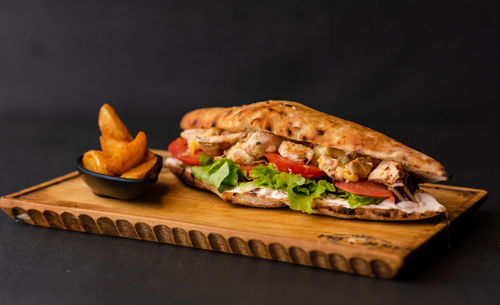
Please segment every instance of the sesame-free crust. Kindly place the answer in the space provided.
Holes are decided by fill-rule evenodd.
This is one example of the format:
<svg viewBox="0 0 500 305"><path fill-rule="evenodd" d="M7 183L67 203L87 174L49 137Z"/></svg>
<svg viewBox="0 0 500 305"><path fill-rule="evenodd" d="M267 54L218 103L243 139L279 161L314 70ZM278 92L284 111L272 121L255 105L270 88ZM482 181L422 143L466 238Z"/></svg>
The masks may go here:
<svg viewBox="0 0 500 305"><path fill-rule="evenodd" d="M409 171L421 177L426 181L434 182L447 180L448 176L444 168L438 161L391 138L381 133L355 123L317 111L296 102L270 100L236 107L222 108L205 108L192 111L186 114L182 119L180 125L181 129L204 128L214 127L236 131L242 131L254 129L271 132L276 135L297 141L301 141L341 149L348 152L355 152L383 160L391 160L399 162Z"/></svg>
<svg viewBox="0 0 500 305"><path fill-rule="evenodd" d="M401 210L395 209L367 208L362 206L355 209L345 208L347 207L329 205L321 201L315 200L312 204L312 214L331 216L338 218L349 219L375 220L388 221L398 221L419 220L431 218L443 214L439 212L429 211L421 213L414 212L412 213L407 213ZM284 207L289 205L288 201L283 201L272 198L258 196L256 193L250 192L243 193L227 191L222 193L218 192L216 188L196 178L187 168L172 164L168 164L170 171L176 175L181 180L187 184L198 188L207 190L215 194L227 202L237 205L241 205L250 207L269 208L275 208Z"/></svg>

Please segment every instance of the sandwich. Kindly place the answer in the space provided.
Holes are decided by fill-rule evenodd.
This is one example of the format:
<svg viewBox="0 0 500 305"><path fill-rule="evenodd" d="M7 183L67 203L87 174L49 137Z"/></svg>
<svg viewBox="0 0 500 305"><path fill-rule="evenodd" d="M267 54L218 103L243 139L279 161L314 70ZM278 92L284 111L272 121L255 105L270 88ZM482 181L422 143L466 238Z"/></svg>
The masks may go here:
<svg viewBox="0 0 500 305"><path fill-rule="evenodd" d="M433 196L419 189L419 182L436 182L448 180L448 176L444 168L438 161L383 134L355 123L320 112L296 102L271 100L235 107L197 109L186 114L179 123L182 130L179 138L171 142L168 148L171 155L165 162L172 173L189 185L210 191L231 204L264 208L275 208L286 207L309 214L325 215L347 219L397 221L426 219L444 214L446 210Z"/></svg>

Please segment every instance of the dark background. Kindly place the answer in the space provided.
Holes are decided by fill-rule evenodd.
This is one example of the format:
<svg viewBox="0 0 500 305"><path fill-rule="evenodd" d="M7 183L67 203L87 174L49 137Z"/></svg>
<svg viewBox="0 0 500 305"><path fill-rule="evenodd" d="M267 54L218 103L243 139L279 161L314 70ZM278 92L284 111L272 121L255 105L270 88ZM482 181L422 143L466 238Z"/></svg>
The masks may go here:
<svg viewBox="0 0 500 305"><path fill-rule="evenodd" d="M331 303L420 304L425 303L500 304L500 233L498 198L499 146L498 142L499 58L499 7L496 1L405 1L399 4L377 1L265 1L261 2L211 1L0 1L0 194L7 194L74 170L75 156L98 145L97 111L105 101L113 105L132 132L145 130L151 147L164 148L179 134L178 122L184 113L198 107L236 105L267 99L290 99L372 127L440 160L454 177L450 184L487 189L491 196L483 207L462 225L452 231L451 249L439 243L431 248L395 281L376 280L298 266L172 246L27 226L15 223L4 214L0 215L0 304L94 304L103 303L180 304Z"/></svg>

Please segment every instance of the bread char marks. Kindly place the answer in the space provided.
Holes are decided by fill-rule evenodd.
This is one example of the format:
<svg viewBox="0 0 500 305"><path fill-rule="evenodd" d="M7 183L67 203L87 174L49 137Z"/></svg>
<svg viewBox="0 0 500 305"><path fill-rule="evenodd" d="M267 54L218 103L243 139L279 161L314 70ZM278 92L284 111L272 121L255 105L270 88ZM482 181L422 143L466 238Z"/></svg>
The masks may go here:
<svg viewBox="0 0 500 305"><path fill-rule="evenodd" d="M190 123L184 119L181 122L181 128L185 129L190 128L205 128L216 127L224 129L244 129L253 128L268 131L280 136L289 137L296 135L292 139L298 141L311 141L320 136L328 136L327 132L325 128L318 128L313 132L307 132L304 128L310 121L303 118L298 121L298 117L290 113L290 109L297 110L294 102L287 102L276 104L275 101L269 101L257 104L265 104L261 106L253 104L239 107L223 108L210 108L210 114L202 118L193 118ZM287 120L293 122L287 125L279 124L274 124L282 120ZM241 120L249 123L244 123L245 127L239 125ZM228 123L229 119L234 121Z"/></svg>
<svg viewBox="0 0 500 305"><path fill-rule="evenodd" d="M209 128L215 125L218 128L238 131L256 129L272 132L277 135L297 141L302 141L337 148L349 152L355 152L383 160L393 160L402 163L407 170L423 177L430 181L442 181L447 179L447 175L441 164L435 160L405 145L369 128L312 109L296 102L282 101L266 101L237 107L225 108L208 108L195 110L185 115L181 121L181 128L185 129L196 128Z"/></svg>
<svg viewBox="0 0 500 305"><path fill-rule="evenodd" d="M317 138L330 136L327 128L324 127L312 128L309 125L311 121L322 122L321 118L324 114L294 102L286 102L268 101L239 107L225 108L211 108L210 114L202 118L193 118L190 124L183 119L180 126L184 129L189 128L205 128L216 127L226 129L232 129L237 128L249 121L248 127L251 127L272 132L278 135L287 137L295 134L294 140L299 141L307 141L312 143ZM306 109L315 112L316 118L312 118L309 112L305 117L299 114L294 115L293 111L302 112ZM342 128L333 120L327 120L329 128ZM290 124L284 125L279 121L287 118ZM226 121L229 119L233 120L230 122ZM336 140L341 142L341 139Z"/></svg>

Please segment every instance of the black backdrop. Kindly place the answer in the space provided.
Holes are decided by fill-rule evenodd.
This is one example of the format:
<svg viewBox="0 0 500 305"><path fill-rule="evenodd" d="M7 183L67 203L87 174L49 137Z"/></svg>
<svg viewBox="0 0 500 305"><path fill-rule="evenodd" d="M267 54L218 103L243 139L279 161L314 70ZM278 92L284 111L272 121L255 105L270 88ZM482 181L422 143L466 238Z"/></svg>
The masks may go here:
<svg viewBox="0 0 500 305"><path fill-rule="evenodd" d="M378 1L251 1L240 3L225 1L14 1L0 5L0 84L0 113L67 115L72 114L92 115L103 101L109 101L124 114L181 114L190 109L202 106L242 104L271 98L298 100L326 111L353 118L375 117L386 120L475 120L489 112L499 95L498 76L498 52L500 45L496 28L498 7L486 2L440 1L402 1L398 4Z"/></svg>
<svg viewBox="0 0 500 305"><path fill-rule="evenodd" d="M4 215L0 215L0 272L2 303L88 303L92 298L107 303L134 301L178 303L240 303L338 301L388 303L494 303L499 300L498 219L500 212L495 198L499 171L496 104L499 97L499 7L496 1L385 1L38 1L0 1L0 163L0 194L6 194L73 170L74 158L81 152L97 146L97 111L103 102L111 103L133 132L145 129L151 147L164 148L178 133L178 121L187 110L208 106L237 105L267 99L287 99L299 101L323 111L365 124L435 157L455 176L451 184L483 188L490 190L490 200L455 237L453 247L447 250L431 250L430 262L418 265L398 282L383 282L305 268L174 247L23 226L12 222Z"/></svg>

